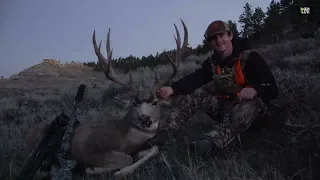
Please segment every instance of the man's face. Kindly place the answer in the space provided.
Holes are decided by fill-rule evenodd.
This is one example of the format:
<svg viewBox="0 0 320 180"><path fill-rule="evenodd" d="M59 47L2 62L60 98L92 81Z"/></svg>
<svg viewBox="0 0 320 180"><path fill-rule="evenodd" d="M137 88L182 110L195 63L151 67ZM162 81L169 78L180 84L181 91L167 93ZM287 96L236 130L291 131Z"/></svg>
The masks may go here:
<svg viewBox="0 0 320 180"><path fill-rule="evenodd" d="M216 34L211 37L210 38L210 43L213 48L217 51L219 52L223 52L232 47L232 41L233 35L228 35L228 33L226 32L222 33L220 33Z"/></svg>

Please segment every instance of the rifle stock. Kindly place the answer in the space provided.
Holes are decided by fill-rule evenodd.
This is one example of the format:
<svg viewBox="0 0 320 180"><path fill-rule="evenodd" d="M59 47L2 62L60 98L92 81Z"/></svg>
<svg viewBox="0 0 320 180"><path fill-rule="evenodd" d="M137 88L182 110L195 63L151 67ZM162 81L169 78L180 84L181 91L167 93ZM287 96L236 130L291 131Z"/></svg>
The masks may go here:
<svg viewBox="0 0 320 180"><path fill-rule="evenodd" d="M17 180L27 180L32 179L41 165L47 155L49 155L46 149L50 149L50 145L51 139L53 139L56 135L57 130L60 129L66 125L70 119L68 116L63 113L62 113L58 116L57 116L53 122L47 126L37 142L36 146L32 151L29 156L27 160L24 164L18 176Z"/></svg>

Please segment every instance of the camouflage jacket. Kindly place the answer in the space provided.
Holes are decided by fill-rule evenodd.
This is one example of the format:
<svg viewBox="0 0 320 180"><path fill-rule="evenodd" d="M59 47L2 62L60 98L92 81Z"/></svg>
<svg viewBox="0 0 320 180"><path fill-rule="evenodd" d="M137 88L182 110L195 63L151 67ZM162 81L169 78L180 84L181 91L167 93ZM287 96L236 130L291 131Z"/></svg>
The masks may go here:
<svg viewBox="0 0 320 180"><path fill-rule="evenodd" d="M248 86L254 88L257 92L257 96L261 98L263 101L267 102L277 97L278 93L278 89L274 77L264 59L259 53L254 51L248 50L242 52L234 48L233 53L228 57L223 60L215 53L210 57L204 61L201 68L171 84L174 91L174 95L183 95L188 94L201 87L209 82L214 82L214 92L217 93L226 95L233 94L240 91L243 87ZM234 75L232 70L235 64L238 62L240 53L241 55L240 62L242 71L244 76L245 82L242 86L237 85L234 79ZM219 76L215 67L219 66L221 70L221 74Z"/></svg>

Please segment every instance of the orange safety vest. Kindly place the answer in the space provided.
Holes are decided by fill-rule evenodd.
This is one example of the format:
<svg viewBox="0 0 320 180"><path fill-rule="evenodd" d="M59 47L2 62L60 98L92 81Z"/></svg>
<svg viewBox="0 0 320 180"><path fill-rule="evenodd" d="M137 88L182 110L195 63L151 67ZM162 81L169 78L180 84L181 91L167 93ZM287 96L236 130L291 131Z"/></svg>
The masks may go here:
<svg viewBox="0 0 320 180"><path fill-rule="evenodd" d="M245 80L242 70L240 62L241 62L241 57L242 53L240 53L239 58L237 62L234 66L235 66L235 75L234 73L235 77L235 83L240 86L241 86L245 85ZM216 65L216 71L217 75L221 75L221 69L219 65ZM227 99L231 97L229 95L225 96L219 95L217 96L224 99ZM250 85L247 85L244 87L250 87ZM240 93L238 91L237 95L238 97Z"/></svg>

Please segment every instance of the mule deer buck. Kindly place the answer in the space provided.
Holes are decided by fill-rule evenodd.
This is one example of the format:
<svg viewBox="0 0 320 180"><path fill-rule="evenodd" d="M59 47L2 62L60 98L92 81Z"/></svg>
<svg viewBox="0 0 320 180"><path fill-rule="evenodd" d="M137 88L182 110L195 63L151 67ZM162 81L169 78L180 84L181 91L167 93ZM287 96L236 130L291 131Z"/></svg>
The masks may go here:
<svg viewBox="0 0 320 180"><path fill-rule="evenodd" d="M126 83L117 77L111 65L112 51L110 48L110 28L108 32L106 47L107 53L107 58L100 53L101 43L97 45L94 30L92 39L95 52L104 71L106 78L125 87L132 92L132 104L129 108L128 112L123 119L115 120L107 120L103 122L89 122L81 123L75 130L71 146L71 154L76 160L78 164L91 166L85 169L86 174L94 174L115 171L114 177L123 177L133 172L153 156L158 153L158 147L154 146L149 149L139 152L139 148L148 140L156 135L159 125L159 120L161 113L161 100L157 98L156 91L159 87L170 81L177 73L183 50L185 50L188 44L188 31L185 23L181 20L184 30L184 41L181 47L181 40L179 32L175 24L174 24L177 35L175 38L177 49L176 56L174 61L168 56L173 69L172 74L167 78L159 80L156 72L154 71L156 81L152 89L146 90L138 90L132 83L132 76L130 71L130 82ZM36 128L31 134L27 142L27 149L32 149L46 126L43 125Z"/></svg>

